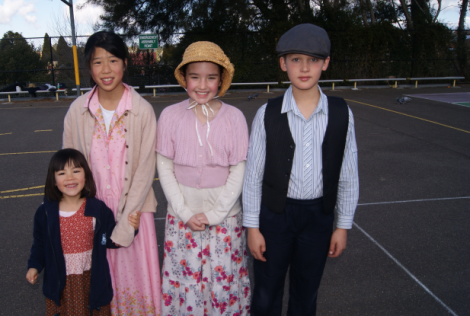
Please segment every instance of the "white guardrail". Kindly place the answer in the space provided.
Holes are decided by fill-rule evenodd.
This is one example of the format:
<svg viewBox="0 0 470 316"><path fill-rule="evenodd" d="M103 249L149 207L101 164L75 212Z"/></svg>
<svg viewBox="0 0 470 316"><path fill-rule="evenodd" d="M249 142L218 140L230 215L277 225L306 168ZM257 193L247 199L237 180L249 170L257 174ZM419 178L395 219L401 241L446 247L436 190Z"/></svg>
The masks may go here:
<svg viewBox="0 0 470 316"><path fill-rule="evenodd" d="M405 79L412 81L415 81L415 88L417 88L418 84L418 80L453 80L453 85L451 86L455 87L456 83L456 80L461 80L466 78L464 77L409 77Z"/></svg>
<svg viewBox="0 0 470 316"><path fill-rule="evenodd" d="M332 79L328 80L319 80L319 83L332 83L332 89L333 91L335 87L335 83L338 82L344 82L344 80L342 79ZM291 84L291 81L282 81L281 84Z"/></svg>
<svg viewBox="0 0 470 316"><path fill-rule="evenodd" d="M156 89L161 88L159 89L170 88L176 88L180 87L183 88L180 85L176 84L171 84L167 85L146 85L145 88L148 89L153 89L153 95L156 96ZM276 85L280 83L276 82L256 82L254 83L231 83L231 87L233 84L234 86L237 85L241 86L242 85L266 85L267 87L267 92L269 92L269 86L272 85Z"/></svg>
<svg viewBox="0 0 470 316"><path fill-rule="evenodd" d="M233 83L230 85L235 85L233 86L240 85L238 86L247 85L266 85L267 87L267 91L269 94L269 89L270 85L277 85L280 83L276 82L258 82L256 83Z"/></svg>
<svg viewBox="0 0 470 316"><path fill-rule="evenodd" d="M408 80L405 78L376 78L374 79L345 79L346 82L354 82L354 88L351 89L354 90L358 90L357 87L357 82L362 82L381 81L394 81L395 83L394 82L393 88L397 88L397 82L399 81Z"/></svg>
<svg viewBox="0 0 470 316"><path fill-rule="evenodd" d="M36 90L35 93L55 93L57 102L59 99L59 93L63 93L66 94L66 89L59 89L54 91L42 90ZM8 102L11 102L11 95L18 94L26 94L30 93L26 90L22 91L14 91L4 92L0 92L0 95L8 95Z"/></svg>
<svg viewBox="0 0 470 316"><path fill-rule="evenodd" d="M178 84L168 84L166 85L148 85L144 86L144 88L149 89L153 89L153 95L155 98L156 94L156 89L159 88L163 89L166 88L176 88L178 87L183 88Z"/></svg>
<svg viewBox="0 0 470 316"><path fill-rule="evenodd" d="M453 80L452 86L456 87L456 80L462 80L466 77L408 77L406 78L384 78L362 79L337 79L319 80L319 83L332 83L332 90L335 90L335 83L344 82L353 82L354 86L351 90L357 90L357 82L389 81L395 83L391 87L396 89L398 85L398 81L403 81L407 80L411 81L415 81L415 89L418 85L418 81L427 80ZM291 84L291 81L273 82L263 82L241 83L232 83L231 86L236 86L265 85L268 93L271 86L281 84ZM181 86L177 84L168 84L164 85L147 85L143 87L146 89L153 89L153 96L156 96L156 89L177 88L181 88ZM59 93L64 93L66 96L66 89L60 89L55 91L41 90L37 90L36 93L55 93L56 97L56 100L59 100ZM11 95L20 94L27 94L29 91L13 91L9 92L0 92L0 95L8 95L8 101L11 102ZM82 96L85 91L89 91L93 88L80 88ZM139 86L133 86L134 90L138 90ZM73 87L72 91L76 91L77 89Z"/></svg>
<svg viewBox="0 0 470 316"><path fill-rule="evenodd" d="M80 88L81 95L85 94L84 93L84 91L89 91L93 88ZM139 88L139 86L131 86L136 90L140 89ZM72 91L77 91L77 88L73 88Z"/></svg>

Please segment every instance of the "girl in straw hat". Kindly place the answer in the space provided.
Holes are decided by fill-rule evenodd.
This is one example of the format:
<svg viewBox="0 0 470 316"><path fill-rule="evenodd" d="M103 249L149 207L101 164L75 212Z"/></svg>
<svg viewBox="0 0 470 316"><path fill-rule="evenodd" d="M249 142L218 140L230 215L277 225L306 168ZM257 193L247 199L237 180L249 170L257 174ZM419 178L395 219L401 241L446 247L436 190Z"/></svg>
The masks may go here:
<svg viewBox="0 0 470 316"><path fill-rule="evenodd" d="M248 146L248 128L243 114L236 108L216 99L216 95L223 96L231 83L234 67L219 46L210 42L195 42L186 49L182 61L175 71L175 76L181 86L186 89L189 99L165 108L159 119L157 135L157 165L160 181L168 202L168 214L166 220L164 254L162 273L162 315L249 315L250 289L247 267L244 231L239 197L241 193Z"/></svg>

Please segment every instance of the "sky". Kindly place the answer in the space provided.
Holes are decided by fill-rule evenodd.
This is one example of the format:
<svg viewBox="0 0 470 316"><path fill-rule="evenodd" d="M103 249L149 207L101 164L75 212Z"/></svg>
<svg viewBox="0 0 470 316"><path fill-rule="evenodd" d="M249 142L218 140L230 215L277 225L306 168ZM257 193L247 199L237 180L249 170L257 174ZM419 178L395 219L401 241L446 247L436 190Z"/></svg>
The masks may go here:
<svg viewBox="0 0 470 316"><path fill-rule="evenodd" d="M0 37L9 30L21 33L25 38L32 37L43 37L47 32L49 36L59 36L61 32L71 32L68 30L64 30L57 26L59 20L59 25L68 25L67 19L69 15L69 7L59 0L0 0ZM89 35L93 33L92 25L98 21L99 17L104 11L99 7L88 5L79 11L75 6L85 3L85 0L73 0L75 8L74 12L75 24L78 35ZM62 34L63 35L72 35L70 34Z"/></svg>
<svg viewBox="0 0 470 316"><path fill-rule="evenodd" d="M10 30L21 33L24 37L43 37L46 32L51 36L58 36L68 31L60 30L57 24L62 25L67 24L66 16L68 17L69 7L59 0L0 0L0 38L5 33ZM93 33L92 25L99 21L99 17L103 12L101 7L88 5L80 10L75 9L74 14L76 27L78 35L89 35ZM457 28L459 16L459 0L442 0L442 10L438 19L447 24L453 29ZM470 29L470 12L468 12L466 22L467 29ZM74 0L75 6L85 3L87 0ZM437 0L431 0L435 5Z"/></svg>

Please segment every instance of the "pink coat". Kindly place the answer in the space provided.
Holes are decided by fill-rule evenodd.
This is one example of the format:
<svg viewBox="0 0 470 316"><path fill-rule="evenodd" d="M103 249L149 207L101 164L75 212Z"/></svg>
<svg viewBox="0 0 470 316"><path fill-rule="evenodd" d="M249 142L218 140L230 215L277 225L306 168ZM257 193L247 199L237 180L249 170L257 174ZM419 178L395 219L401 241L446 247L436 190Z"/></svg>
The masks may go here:
<svg viewBox="0 0 470 316"><path fill-rule="evenodd" d="M156 159L155 147L156 143L156 119L154 111L150 104L137 93L133 88L129 86L131 93L132 108L124 114L125 137L127 152L124 184L119 202L118 211L116 218L117 224L111 237L114 242L126 247L130 245L134 238L134 228L125 220L120 221L121 218L127 219L130 214L136 211L147 212L156 212L157 203L152 186L154 180ZM95 118L88 107L92 94L96 91L92 90L74 101L67 112L64 123L63 148L75 148L83 153L90 165L90 154L95 122Z"/></svg>

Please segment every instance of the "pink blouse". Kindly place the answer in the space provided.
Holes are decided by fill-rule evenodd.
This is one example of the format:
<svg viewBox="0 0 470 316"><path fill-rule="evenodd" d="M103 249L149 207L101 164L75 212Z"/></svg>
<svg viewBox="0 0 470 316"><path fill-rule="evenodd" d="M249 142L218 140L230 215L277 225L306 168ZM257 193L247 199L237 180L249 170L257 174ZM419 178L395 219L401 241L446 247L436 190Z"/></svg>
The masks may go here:
<svg viewBox="0 0 470 316"><path fill-rule="evenodd" d="M170 106L162 110L157 126L157 137L156 152L172 160L174 164L175 176L178 182L186 186L196 188L215 188L225 185L228 177L230 166L235 166L240 162L246 160L249 140L246 120L241 111L230 105L223 103L221 108L214 118L210 121L210 129L208 140L212 148L212 155L205 136L207 132L207 125L197 121L197 126L203 146L200 145L196 131L196 115L192 109L188 109L189 99Z"/></svg>
<svg viewBox="0 0 470 316"><path fill-rule="evenodd" d="M122 192L125 175L125 167L127 154L127 150L125 136L125 128L123 120L124 113L132 108L131 93L125 84L126 88L110 123L109 134L106 133L106 129L99 101L97 92L89 94L92 96L90 102L84 102L89 105L89 109L95 117L95 124L90 154L90 162L94 180L97 188L97 198L104 200L105 196L115 198L119 200Z"/></svg>

